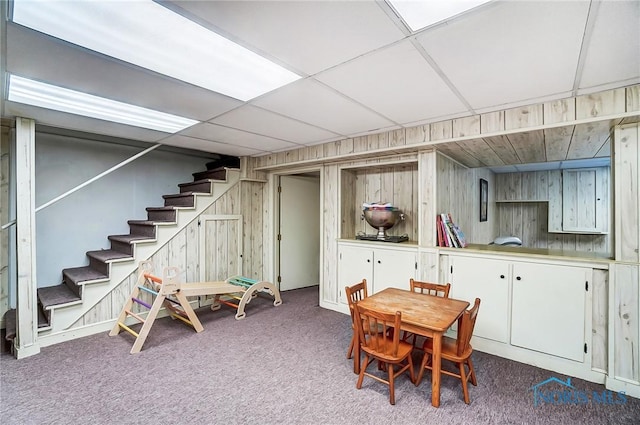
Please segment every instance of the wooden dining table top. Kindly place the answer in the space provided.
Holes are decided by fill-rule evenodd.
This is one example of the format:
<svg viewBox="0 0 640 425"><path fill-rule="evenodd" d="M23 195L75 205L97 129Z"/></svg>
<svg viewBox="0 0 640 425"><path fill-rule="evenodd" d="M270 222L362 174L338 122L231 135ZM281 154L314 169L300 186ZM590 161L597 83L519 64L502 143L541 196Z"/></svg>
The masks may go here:
<svg viewBox="0 0 640 425"><path fill-rule="evenodd" d="M402 312L402 329L411 330L423 335L429 331L443 333L449 328L469 305L467 301L422 294L408 290L393 288L387 288L358 302L361 307L392 313L398 311Z"/></svg>

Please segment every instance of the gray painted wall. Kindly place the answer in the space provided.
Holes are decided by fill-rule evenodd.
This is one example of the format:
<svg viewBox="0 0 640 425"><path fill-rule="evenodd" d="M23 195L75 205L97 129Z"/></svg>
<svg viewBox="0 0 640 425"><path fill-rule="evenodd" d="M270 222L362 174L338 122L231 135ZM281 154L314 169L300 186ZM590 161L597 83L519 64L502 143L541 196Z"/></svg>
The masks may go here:
<svg viewBox="0 0 640 425"><path fill-rule="evenodd" d="M161 195L179 193L178 183L193 181L192 173L205 170L205 165L211 158L155 150L72 194L58 202L36 213L37 282L39 287L59 285L62 280L62 269L88 265L87 251L110 248L108 235L129 234L128 220L143 220L147 218L145 208L165 205ZM141 148L41 133L36 134L36 207L41 205L140 152Z"/></svg>

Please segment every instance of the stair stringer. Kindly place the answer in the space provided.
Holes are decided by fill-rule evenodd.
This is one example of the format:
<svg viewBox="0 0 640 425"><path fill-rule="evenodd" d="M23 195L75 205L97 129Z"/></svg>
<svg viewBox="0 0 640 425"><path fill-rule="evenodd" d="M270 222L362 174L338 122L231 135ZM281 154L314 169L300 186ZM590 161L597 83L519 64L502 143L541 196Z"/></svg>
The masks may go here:
<svg viewBox="0 0 640 425"><path fill-rule="evenodd" d="M181 207L177 208L176 223L171 225L163 224L156 224L156 237L154 242L145 242L134 244L133 251L133 259L117 260L109 263L109 279L100 282L83 284L82 302L77 304L64 305L52 307L50 319L51 325L49 330L40 335L39 339L43 339L68 330L80 319L128 278L131 274L136 272L140 261L148 260L174 237L200 215L217 200L240 181L240 171L235 169L227 169L227 181L212 181L211 194L195 194L194 207L190 208Z"/></svg>

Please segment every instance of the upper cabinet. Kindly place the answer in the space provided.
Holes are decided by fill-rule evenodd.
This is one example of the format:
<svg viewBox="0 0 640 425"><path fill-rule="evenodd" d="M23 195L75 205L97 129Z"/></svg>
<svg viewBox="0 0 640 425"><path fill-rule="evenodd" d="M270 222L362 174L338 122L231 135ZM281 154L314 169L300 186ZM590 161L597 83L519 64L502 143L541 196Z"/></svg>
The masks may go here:
<svg viewBox="0 0 640 425"><path fill-rule="evenodd" d="M564 231L596 233L607 233L609 221L609 167L603 168L568 170L563 170L563 187L562 208L563 214L562 227Z"/></svg>
<svg viewBox="0 0 640 425"><path fill-rule="evenodd" d="M610 210L609 193L610 167L599 167L584 169L571 169L563 170L561 174L562 183L560 195L550 193L549 202L549 233L605 234L609 233Z"/></svg>

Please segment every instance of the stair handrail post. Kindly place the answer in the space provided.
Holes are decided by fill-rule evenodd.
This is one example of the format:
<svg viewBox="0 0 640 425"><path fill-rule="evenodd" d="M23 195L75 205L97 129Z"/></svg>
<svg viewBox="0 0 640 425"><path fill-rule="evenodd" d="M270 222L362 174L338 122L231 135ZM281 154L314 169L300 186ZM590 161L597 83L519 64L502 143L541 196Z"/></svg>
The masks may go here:
<svg viewBox="0 0 640 425"><path fill-rule="evenodd" d="M101 173L73 188L53 199L37 207L35 210L36 213L65 198L75 192L124 166L137 159L145 155L154 150L163 144L156 144L133 156L119 163L105 171Z"/></svg>

